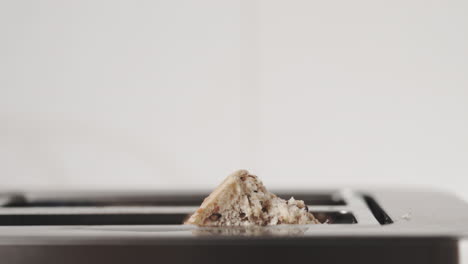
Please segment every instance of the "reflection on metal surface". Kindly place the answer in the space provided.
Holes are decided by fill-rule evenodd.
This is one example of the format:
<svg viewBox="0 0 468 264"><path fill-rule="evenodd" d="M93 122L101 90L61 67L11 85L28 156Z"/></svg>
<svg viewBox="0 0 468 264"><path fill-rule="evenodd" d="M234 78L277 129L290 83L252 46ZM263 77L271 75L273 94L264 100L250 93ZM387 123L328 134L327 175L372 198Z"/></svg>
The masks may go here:
<svg viewBox="0 0 468 264"><path fill-rule="evenodd" d="M235 227L203 228L199 228L192 230L192 234L199 236L257 236L265 237L272 236L301 236L309 229L307 226L281 225L276 226L270 226L262 227L264 226Z"/></svg>

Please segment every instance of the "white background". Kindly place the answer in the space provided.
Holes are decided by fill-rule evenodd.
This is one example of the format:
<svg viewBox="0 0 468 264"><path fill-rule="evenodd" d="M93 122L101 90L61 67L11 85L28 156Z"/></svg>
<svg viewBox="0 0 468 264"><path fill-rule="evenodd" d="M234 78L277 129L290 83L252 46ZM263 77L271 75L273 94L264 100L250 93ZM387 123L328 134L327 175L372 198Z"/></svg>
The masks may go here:
<svg viewBox="0 0 468 264"><path fill-rule="evenodd" d="M0 178L4 188L24 187L143 188L210 188L236 168L247 168L259 175L271 187L347 184L366 184L427 185L453 190L468 198L468 1L441 1L215 1L10 1L0 0Z"/></svg>
<svg viewBox="0 0 468 264"><path fill-rule="evenodd" d="M422 0L242 1L83 1L18 1L0 0L0 179L2 189L45 188L115 188L120 189L211 188L234 169L246 168L259 175L269 187L308 187L328 185L367 185L430 186L450 190L468 199L468 2L461 0Z"/></svg>

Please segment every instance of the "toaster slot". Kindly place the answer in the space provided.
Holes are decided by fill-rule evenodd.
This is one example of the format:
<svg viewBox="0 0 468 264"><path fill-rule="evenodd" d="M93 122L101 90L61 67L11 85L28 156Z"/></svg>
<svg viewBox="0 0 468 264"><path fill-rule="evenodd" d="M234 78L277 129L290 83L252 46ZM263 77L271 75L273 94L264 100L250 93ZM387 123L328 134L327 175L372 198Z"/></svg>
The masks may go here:
<svg viewBox="0 0 468 264"><path fill-rule="evenodd" d="M84 207L107 206L199 206L208 194L204 193L187 194L189 193L171 194L116 194L109 193L93 194L80 193L74 194L49 194L43 195L39 194L33 195L15 195L14 199L10 199L3 207L21 207L25 208L30 207ZM279 192L278 196L284 199L289 199L291 196L298 200L303 200L307 205L322 206L342 206L347 204L343 198L335 192L312 193L298 192Z"/></svg>
<svg viewBox="0 0 468 264"><path fill-rule="evenodd" d="M17 197L4 205L4 207L21 207L25 208L30 207L84 207L107 206L197 206L201 204L206 195L202 194L191 194L169 195L128 195L122 194L112 195L96 195L92 194L88 195L84 194L70 195L57 194L55 195L43 195L23 196L21 199Z"/></svg>
<svg viewBox="0 0 468 264"><path fill-rule="evenodd" d="M377 202L375 199L368 195L363 194L363 198L369 209L377 221L382 225L392 224L394 222L393 221L390 217L382 208Z"/></svg>
<svg viewBox="0 0 468 264"><path fill-rule="evenodd" d="M0 226L50 226L91 225L179 225L184 221L187 215L185 214L15 214L13 215L0 215Z"/></svg>
<svg viewBox="0 0 468 264"><path fill-rule="evenodd" d="M12 214L2 213L0 216L0 226L47 226L94 225L181 225L190 214L185 213L153 213L135 212L129 213L121 212L119 213L107 210L107 213L100 213L96 210L88 211L72 212L74 211L58 213L53 211L38 213L25 211L19 212L12 212ZM339 211L319 212L312 212L321 223L336 224L356 224L357 220L352 213Z"/></svg>
<svg viewBox="0 0 468 264"><path fill-rule="evenodd" d="M0 207L0 226L63 225L179 225L183 223L186 217L195 211L207 195L206 193L162 193L146 192L132 193L116 192L84 193L63 193L36 193L16 194L5 201ZM367 210L368 218L373 217L362 198L358 199L353 195L353 199L344 195L340 192L323 190L315 192L274 192L286 200L292 197L299 200L304 200L310 210L320 222L331 224L361 224L367 222L361 209Z"/></svg>
<svg viewBox="0 0 468 264"><path fill-rule="evenodd" d="M315 217L322 223L333 224L356 224L357 222L356 218L355 217L352 213L343 211L339 211L337 212L312 212Z"/></svg>

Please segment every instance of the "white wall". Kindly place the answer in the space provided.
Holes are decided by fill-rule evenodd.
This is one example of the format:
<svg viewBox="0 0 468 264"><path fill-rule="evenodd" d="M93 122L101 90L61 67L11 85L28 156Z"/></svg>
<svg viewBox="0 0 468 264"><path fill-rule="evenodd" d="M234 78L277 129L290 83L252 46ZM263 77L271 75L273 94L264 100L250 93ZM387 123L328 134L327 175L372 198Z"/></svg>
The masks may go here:
<svg viewBox="0 0 468 264"><path fill-rule="evenodd" d="M313 184L317 181L335 183L355 181L370 184L427 184L468 193L468 15L468 1L386 1L353 1L262 1L259 16L259 106L261 129L259 143L259 169L262 174L274 177L273 182L279 185L282 175L293 175L304 184Z"/></svg>
<svg viewBox="0 0 468 264"><path fill-rule="evenodd" d="M267 185L272 187L347 184L367 184L426 185L449 189L468 197L468 14L468 2L455 0L441 1L366 1L239 1L31 1L0 0L0 178L3 188L63 187L72 188L210 188L231 171L241 167L249 168L263 178Z"/></svg>
<svg viewBox="0 0 468 264"><path fill-rule="evenodd" d="M0 8L0 70L1 74L0 83L0 175L4 186L42 186L129 187L133 186L152 188L196 184L195 177L222 175L239 166L239 42L239 3L211 0L207 1L2 1Z"/></svg>

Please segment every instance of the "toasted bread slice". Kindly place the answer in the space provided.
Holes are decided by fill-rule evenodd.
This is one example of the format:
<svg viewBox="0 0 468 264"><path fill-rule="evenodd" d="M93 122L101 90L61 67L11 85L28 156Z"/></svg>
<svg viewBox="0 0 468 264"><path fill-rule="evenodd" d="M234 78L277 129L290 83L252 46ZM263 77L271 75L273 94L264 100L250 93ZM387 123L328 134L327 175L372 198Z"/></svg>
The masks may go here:
<svg viewBox="0 0 468 264"><path fill-rule="evenodd" d="M237 226L291 224L312 224L319 223L309 211L304 202L293 198L287 201L280 198L272 193L268 192L258 177L250 174L245 170L239 170L228 176L205 200L200 207L184 224L194 224L200 226Z"/></svg>

